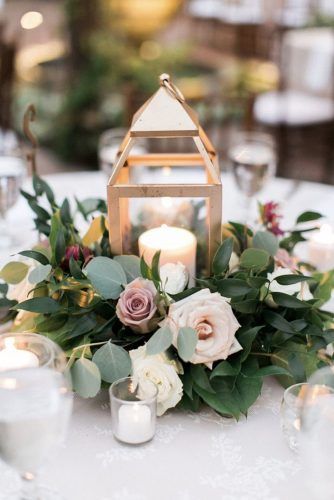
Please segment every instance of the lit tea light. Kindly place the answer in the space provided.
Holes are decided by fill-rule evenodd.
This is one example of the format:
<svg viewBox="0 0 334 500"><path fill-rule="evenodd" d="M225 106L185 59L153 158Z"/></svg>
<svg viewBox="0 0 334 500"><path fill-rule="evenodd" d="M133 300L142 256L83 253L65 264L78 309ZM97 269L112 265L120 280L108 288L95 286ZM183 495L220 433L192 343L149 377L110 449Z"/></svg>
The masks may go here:
<svg viewBox="0 0 334 500"><path fill-rule="evenodd" d="M167 263L175 263L180 262L185 265L189 273L189 287L194 286L194 278L196 274L196 254L197 240L193 233L183 228L171 227L163 224L161 227L151 229L143 233L138 239L140 256L144 256L147 263L151 264L154 254L161 249L160 265Z"/></svg>
<svg viewBox="0 0 334 500"><path fill-rule="evenodd" d="M309 241L308 245L309 259L310 263L316 267L321 271L325 271L334 268L334 231L332 227L328 224L323 224L317 232L313 235Z"/></svg>
<svg viewBox="0 0 334 500"><path fill-rule="evenodd" d="M123 404L118 411L118 421L117 438L125 443L134 444L140 444L152 439L154 432L154 428L152 428L151 421L152 416L150 409L147 405L137 404Z"/></svg>
<svg viewBox="0 0 334 500"><path fill-rule="evenodd" d="M0 371L10 370L15 369L28 368L39 367L39 362L38 358L33 352L26 350L22 349L18 349L15 345L15 338L9 337L4 340L5 345L4 349L0 351Z"/></svg>

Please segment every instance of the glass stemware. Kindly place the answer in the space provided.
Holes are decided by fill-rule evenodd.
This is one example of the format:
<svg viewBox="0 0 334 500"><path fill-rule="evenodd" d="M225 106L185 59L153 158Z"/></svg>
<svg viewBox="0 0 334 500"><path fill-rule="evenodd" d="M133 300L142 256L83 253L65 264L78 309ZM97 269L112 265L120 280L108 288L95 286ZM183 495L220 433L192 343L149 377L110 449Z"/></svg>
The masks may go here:
<svg viewBox="0 0 334 500"><path fill-rule="evenodd" d="M301 412L300 451L305 470L305 476L309 483L309 487L312 494L312 498L324 500L328 500L333 498L334 485L333 464L334 434L334 366L321 368L310 377Z"/></svg>
<svg viewBox="0 0 334 500"><path fill-rule="evenodd" d="M308 383L299 383L291 386L286 389L283 396L280 413L281 419L281 428L284 436L291 450L297 451L299 447L300 417L301 408L303 403L303 398L308 387Z"/></svg>
<svg viewBox="0 0 334 500"><path fill-rule="evenodd" d="M13 237L6 221L6 217L8 210L14 206L19 198L20 190L27 170L25 161L19 156L1 155L0 158L0 248L3 249L9 248L13 243Z"/></svg>
<svg viewBox="0 0 334 500"><path fill-rule="evenodd" d="M0 373L0 458L8 465L18 472L22 479L22 489L17 500L45 500L58 498L56 494L47 489L40 490L37 485L35 479L40 467L46 460L64 440L72 408L72 394L69 388L68 383L61 373L45 368L26 368L28 369L13 370Z"/></svg>
<svg viewBox="0 0 334 500"><path fill-rule="evenodd" d="M251 222L254 195L260 192L274 174L276 170L276 154L273 140L269 135L256 132L240 132L236 134L228 151L228 156L231 163L234 177L238 188L241 192L243 196L243 208L244 212L242 218L244 222Z"/></svg>

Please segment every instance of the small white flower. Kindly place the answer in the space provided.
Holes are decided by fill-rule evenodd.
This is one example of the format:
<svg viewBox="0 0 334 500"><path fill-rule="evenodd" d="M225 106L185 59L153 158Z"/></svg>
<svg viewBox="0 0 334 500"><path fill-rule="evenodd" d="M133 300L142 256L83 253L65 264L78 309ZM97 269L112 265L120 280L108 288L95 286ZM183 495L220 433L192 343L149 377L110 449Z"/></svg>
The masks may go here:
<svg viewBox="0 0 334 500"><path fill-rule="evenodd" d="M165 292L173 295L182 292L185 288L188 282L189 276L188 272L185 266L180 262L175 263L166 263L160 267L160 276L163 288Z"/></svg>
<svg viewBox="0 0 334 500"><path fill-rule="evenodd" d="M297 294L297 298L301 300L309 300L313 298L308 285L306 282L300 282L293 284L286 285L282 285L277 282L275 278L280 276L293 275L297 274L290 269L281 267L277 267L272 273L267 273L267 278L270 282L269 287L269 292L277 292L284 293L290 295Z"/></svg>
<svg viewBox="0 0 334 500"><path fill-rule="evenodd" d="M236 252L233 251L230 258L229 265L229 271L232 272L237 271L239 267L239 261L240 261L239 257Z"/></svg>
<svg viewBox="0 0 334 500"><path fill-rule="evenodd" d="M175 407L182 397L183 385L181 380L178 375L177 370L178 366L174 361L168 358L167 354L163 353L150 356L146 354L146 347L142 346L129 352L132 362L132 371L134 379L145 386L145 381L148 380L156 385L158 390L157 403L157 415L160 416L167 411L167 409Z"/></svg>

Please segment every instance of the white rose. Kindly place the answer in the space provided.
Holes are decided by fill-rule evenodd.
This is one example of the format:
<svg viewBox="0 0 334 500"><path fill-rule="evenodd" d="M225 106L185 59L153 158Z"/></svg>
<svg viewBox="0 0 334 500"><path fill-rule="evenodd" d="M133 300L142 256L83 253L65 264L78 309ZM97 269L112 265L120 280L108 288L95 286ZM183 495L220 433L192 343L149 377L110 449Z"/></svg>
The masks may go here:
<svg viewBox="0 0 334 500"><path fill-rule="evenodd" d="M275 278L280 276L291 275L297 274L290 269L281 267L277 267L272 273L267 273L267 279L271 282L268 286L270 292L275 292L284 293L290 295L297 294L297 298L301 300L309 300L313 298L313 296L309 289L308 283L304 282L299 282L294 284L286 285L282 285L277 282Z"/></svg>
<svg viewBox="0 0 334 500"><path fill-rule="evenodd" d="M189 276L188 272L185 266L180 262L176 263L166 263L160 267L160 276L163 288L165 292L173 295L182 292L185 288L188 282Z"/></svg>
<svg viewBox="0 0 334 500"><path fill-rule="evenodd" d="M157 403L157 415L161 416L167 409L175 407L177 403L181 400L183 392L183 385L181 380L178 375L178 366L176 362L169 359L165 353L150 356L146 354L146 349L144 345L136 349L129 352L132 362L132 371L134 379L145 386L145 381L148 380L152 382L156 385L158 390Z"/></svg>
<svg viewBox="0 0 334 500"><path fill-rule="evenodd" d="M178 302L174 303L170 306L168 316L160 325L167 326L170 328L173 334L173 344L177 347L177 339L180 328L185 327L190 327L196 330L198 335L198 340L194 354L190 360L190 362L195 364L204 363L211 369L214 361L226 359L229 355L243 349L235 337L235 333L239 329L240 325L234 315L228 299L222 296L218 293L211 293L209 289L204 289Z"/></svg>
<svg viewBox="0 0 334 500"><path fill-rule="evenodd" d="M239 262L240 260L237 254L233 251L230 258L229 265L229 271L232 272L233 272L237 270L239 266Z"/></svg>

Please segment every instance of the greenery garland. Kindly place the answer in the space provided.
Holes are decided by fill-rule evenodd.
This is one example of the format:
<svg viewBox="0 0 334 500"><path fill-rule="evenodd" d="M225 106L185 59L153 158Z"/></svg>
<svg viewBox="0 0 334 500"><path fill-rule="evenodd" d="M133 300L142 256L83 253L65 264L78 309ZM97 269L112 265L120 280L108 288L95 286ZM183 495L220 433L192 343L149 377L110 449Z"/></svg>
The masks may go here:
<svg viewBox="0 0 334 500"><path fill-rule="evenodd" d="M326 348L334 339L333 314L321 308L329 300L334 283L334 272L320 273L307 264L298 262L292 256L295 244L305 239L303 234L316 228L302 224L322 217L317 212L305 212L298 217L294 228L283 235L278 223L277 207L273 202L260 206L261 228L256 232L242 224L230 222L223 227L223 242L213 259L211 276L203 276L196 280L196 287L186 290L185 269L180 265L164 268L164 280L157 252L150 267L144 260L132 255L112 256L110 252L105 200L99 199L76 200L76 206L89 227L82 237L76 227L68 199L59 206L49 185L36 175L33 179L34 194L22 192L35 215L35 224L40 236L40 243L30 250L19 252L22 257L5 265L0 273L0 302L2 323L13 320L13 331L35 332L47 336L59 344L67 353L75 390L83 397L94 397L103 383L109 384L131 373L138 378L151 378L159 387L159 414L178 404L195 412L204 402L222 415L238 418L247 411L260 395L264 376L275 375L284 386L306 380L313 371L333 361ZM171 287L182 288L176 293L170 293Z"/></svg>

